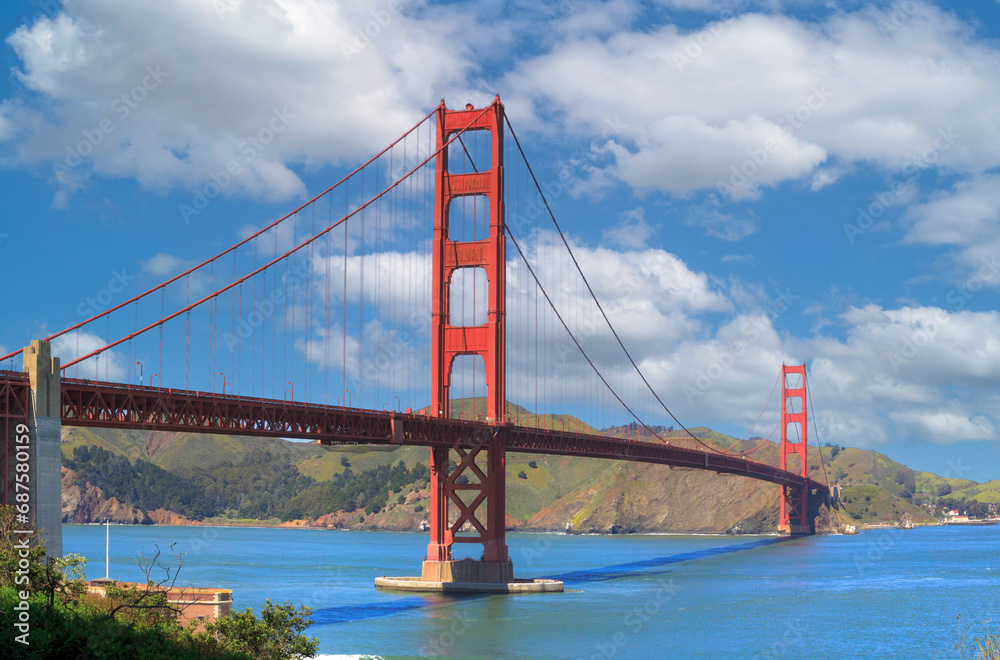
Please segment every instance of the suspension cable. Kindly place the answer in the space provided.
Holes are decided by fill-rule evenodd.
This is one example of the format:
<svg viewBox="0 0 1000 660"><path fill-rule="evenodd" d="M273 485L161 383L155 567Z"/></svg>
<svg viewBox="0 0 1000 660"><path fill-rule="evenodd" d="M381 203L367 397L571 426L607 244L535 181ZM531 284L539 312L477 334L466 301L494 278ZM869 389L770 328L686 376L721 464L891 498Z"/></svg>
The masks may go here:
<svg viewBox="0 0 1000 660"><path fill-rule="evenodd" d="M90 353L65 364L60 368L64 370L85 360L100 354L149 330L155 328L241 284L312 243L365 209L421 169L429 162L436 157L493 106L487 106L482 112L433 153L416 166L377 195L343 217L332 225L278 257L228 285L160 320Z"/></svg>
<svg viewBox="0 0 1000 660"><path fill-rule="evenodd" d="M722 454L726 453L706 443L692 433L674 414L666 405L655 391L630 354L608 317L581 268L564 234L561 229L520 144L513 128L506 116L504 118L523 160L549 215L577 270L580 274L591 296L595 302L603 318L630 362L646 386L669 416L694 440L711 451Z"/></svg>
<svg viewBox="0 0 1000 660"><path fill-rule="evenodd" d="M229 248L164 282L118 305L45 338L44 341L50 341L108 315L159 290L160 290L222 257L270 230L335 189L389 151L407 137L439 110L436 108L394 142L333 185L292 211L272 223ZM0 362L15 357L23 352L23 348L0 357Z"/></svg>

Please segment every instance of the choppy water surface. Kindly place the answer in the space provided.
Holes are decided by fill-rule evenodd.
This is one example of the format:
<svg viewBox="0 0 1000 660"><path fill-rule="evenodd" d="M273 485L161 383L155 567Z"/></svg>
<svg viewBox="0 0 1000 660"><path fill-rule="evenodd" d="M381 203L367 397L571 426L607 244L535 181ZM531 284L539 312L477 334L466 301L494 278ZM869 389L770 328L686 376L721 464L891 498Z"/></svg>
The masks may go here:
<svg viewBox="0 0 1000 660"><path fill-rule="evenodd" d="M139 551L152 556L157 542L170 560L169 543L185 554L178 584L233 588L236 608L257 607L267 598L310 606L315 622L308 634L320 637L322 655L435 656L499 658L908 658L956 657L958 613L971 637L983 633L992 614L994 632L1000 625L1000 527L948 527L874 531L858 535L781 540L771 537L664 536L582 536L510 534L507 539L518 577L559 577L568 590L561 594L467 597L397 595L374 591L373 578L382 575L417 575L426 549L426 533L346 532L287 529L112 526L110 576L122 580L144 580L135 560ZM64 528L64 549L88 558L88 578L104 575L105 528L67 524Z"/></svg>

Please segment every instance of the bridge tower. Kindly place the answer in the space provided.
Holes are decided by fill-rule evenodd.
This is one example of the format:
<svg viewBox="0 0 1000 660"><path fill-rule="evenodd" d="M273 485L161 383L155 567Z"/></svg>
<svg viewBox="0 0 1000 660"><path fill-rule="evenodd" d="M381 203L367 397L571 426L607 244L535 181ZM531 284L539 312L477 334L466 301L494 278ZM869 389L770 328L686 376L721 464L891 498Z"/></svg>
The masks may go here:
<svg viewBox="0 0 1000 660"><path fill-rule="evenodd" d="M468 354L484 360L488 393L486 421L498 426L505 423L505 254L503 134L504 109L498 97L488 108L448 110L443 100L437 111L437 146L439 151L457 131L489 131L491 138L491 166L469 173L456 173L449 170L448 147L441 151L436 158L433 256L432 363L432 416L450 417L449 394L454 358ZM513 582L513 572L505 540L505 442L501 433L468 451L456 447L457 468L449 470L449 447L431 449L431 471L430 539L421 579L436 582ZM488 281L488 316L485 324L474 326L453 326L449 311L452 276L462 268L483 268ZM453 199L477 195L489 206L489 237L465 243L449 239L449 216ZM482 543L483 551L481 561L453 561L452 548L453 543ZM449 525L449 505L458 509L457 521ZM466 523L474 529L475 533L459 533ZM469 478L464 484L456 481L463 475Z"/></svg>
<svg viewBox="0 0 1000 660"><path fill-rule="evenodd" d="M808 458L806 396L806 372L805 365L789 366L782 364L782 404L781 423L780 468L798 473L803 477L808 477ZM812 533L808 512L809 487L805 483L801 486L783 486L780 504L779 532L795 535ZM789 457L797 457L799 466L789 465Z"/></svg>

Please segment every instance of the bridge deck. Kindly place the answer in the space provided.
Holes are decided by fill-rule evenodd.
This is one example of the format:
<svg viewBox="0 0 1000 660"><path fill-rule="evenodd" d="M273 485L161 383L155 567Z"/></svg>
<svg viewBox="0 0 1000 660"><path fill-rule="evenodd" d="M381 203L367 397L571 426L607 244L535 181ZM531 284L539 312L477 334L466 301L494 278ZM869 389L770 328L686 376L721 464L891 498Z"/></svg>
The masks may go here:
<svg viewBox="0 0 1000 660"><path fill-rule="evenodd" d="M484 446L498 434L503 434L508 451L638 461L741 475L782 485L803 486L827 493L827 485L764 464L739 457L652 442L638 441L605 436L539 429L511 424L492 425L482 422L435 418L413 413L359 409L306 403L66 378L62 382L62 423L71 426L214 433L314 440L324 445L346 443L464 447Z"/></svg>

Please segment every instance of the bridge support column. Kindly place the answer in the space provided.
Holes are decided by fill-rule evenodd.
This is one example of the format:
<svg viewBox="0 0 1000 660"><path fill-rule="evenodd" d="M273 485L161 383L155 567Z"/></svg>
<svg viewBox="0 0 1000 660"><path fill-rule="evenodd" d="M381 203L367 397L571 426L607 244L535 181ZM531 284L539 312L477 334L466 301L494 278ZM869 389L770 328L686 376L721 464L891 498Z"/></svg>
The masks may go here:
<svg viewBox="0 0 1000 660"><path fill-rule="evenodd" d="M451 417L449 393L454 358L468 354L484 360L487 390L486 421L499 426L505 423L505 247L503 160L503 107L498 98L487 108L449 111L442 101L437 114L437 145L440 150L459 131L488 131L491 139L491 162L472 163L472 172L452 172L449 167L449 148L444 148L436 158L433 260L432 416ZM422 572L424 582L509 583L514 579L505 539L505 444L499 432L490 437L470 438L467 445L431 449L431 483L430 540ZM488 282L486 323L474 326L453 326L450 315L450 289L454 272L464 268L483 268ZM479 197L489 210L490 234L472 242L455 241L448 235L452 202L462 197ZM478 561L453 561L452 545L456 543L482 543L484 552ZM448 508L453 506L458 515L452 523ZM452 471L449 459L453 454L457 460Z"/></svg>
<svg viewBox="0 0 1000 660"><path fill-rule="evenodd" d="M784 534L797 535L813 533L808 513L808 458L806 399L806 373L804 364L800 366L782 366L782 398L780 460L781 469L799 474L803 479L801 484L783 486L780 501L779 532Z"/></svg>
<svg viewBox="0 0 1000 660"><path fill-rule="evenodd" d="M61 397L60 388L61 376L59 359L51 356L50 342L34 340L23 351L23 364L30 381L30 396L28 422L30 441L29 461L30 509L35 519L38 531L50 557L62 557L61 468Z"/></svg>
<svg viewBox="0 0 1000 660"><path fill-rule="evenodd" d="M451 418L449 390L454 359L458 356L474 356L484 361L488 393L485 415L490 431L469 427L469 436L451 445L431 449L431 483L430 539L420 578L377 578L375 587L389 590L500 593L562 591L563 583L553 580L515 580L505 540L505 407L505 311L506 239L504 219L503 140L504 109L498 98L487 108L450 111L441 103L437 115L437 142L432 289L432 397L430 414L435 417ZM483 268L488 282L487 319L481 326L452 326L449 310L452 275L462 268ZM489 209L490 235L478 241L456 241L449 239L449 216L453 199L466 196L483 198ZM489 131L491 139L491 159L488 170L483 162L472 164L473 172L455 173L449 171L448 139L460 131ZM483 544L481 559L455 561L451 551L454 543ZM458 513L453 523L448 513L451 506ZM450 457L455 456L457 466L452 470Z"/></svg>

